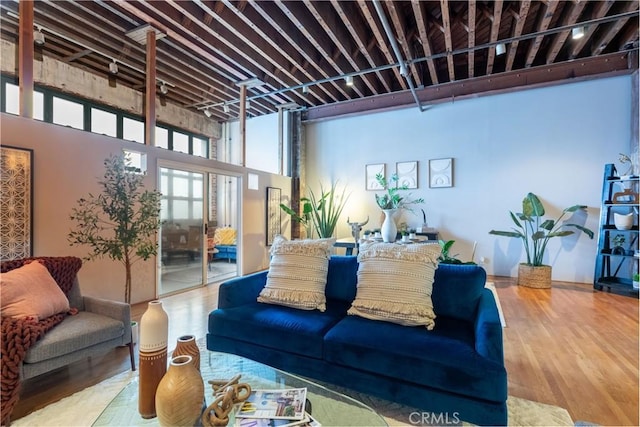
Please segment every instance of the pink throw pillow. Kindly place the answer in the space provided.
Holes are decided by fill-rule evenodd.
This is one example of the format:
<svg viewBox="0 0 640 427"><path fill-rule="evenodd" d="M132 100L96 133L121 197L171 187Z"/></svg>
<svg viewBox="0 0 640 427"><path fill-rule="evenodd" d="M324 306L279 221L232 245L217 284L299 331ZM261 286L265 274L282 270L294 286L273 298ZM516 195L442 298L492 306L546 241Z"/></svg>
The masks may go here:
<svg viewBox="0 0 640 427"><path fill-rule="evenodd" d="M0 275L0 290L1 312L3 317L21 318L30 317L38 320L46 318L58 313L69 311L69 301L44 265L37 261L26 264L19 268L7 272Z"/></svg>

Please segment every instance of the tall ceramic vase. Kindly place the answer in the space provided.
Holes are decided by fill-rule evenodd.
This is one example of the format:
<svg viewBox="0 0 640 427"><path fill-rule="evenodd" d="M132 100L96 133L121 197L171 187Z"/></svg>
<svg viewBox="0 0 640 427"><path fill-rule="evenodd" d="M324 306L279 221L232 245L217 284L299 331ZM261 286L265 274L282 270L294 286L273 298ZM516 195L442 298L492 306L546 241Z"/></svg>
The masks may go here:
<svg viewBox="0 0 640 427"><path fill-rule="evenodd" d="M182 355L171 359L169 368L158 386L155 398L155 402L159 421L161 426L193 426L199 418L202 411L202 403L204 399L204 385L202 377L192 362L192 356Z"/></svg>
<svg viewBox="0 0 640 427"><path fill-rule="evenodd" d="M155 397L157 387L167 370L168 315L164 310L160 301L151 301L141 319L139 327L139 398L138 407L140 415L146 419L156 417Z"/></svg>
<svg viewBox="0 0 640 427"><path fill-rule="evenodd" d="M397 235L397 229L394 218L395 213L398 209L383 209L385 217L381 229L381 235L384 242L395 242Z"/></svg>
<svg viewBox="0 0 640 427"><path fill-rule="evenodd" d="M185 335L178 338L176 347L172 354L172 358L182 355L188 355L192 357L192 362L196 369L200 372L200 351L197 345L196 340L194 335Z"/></svg>

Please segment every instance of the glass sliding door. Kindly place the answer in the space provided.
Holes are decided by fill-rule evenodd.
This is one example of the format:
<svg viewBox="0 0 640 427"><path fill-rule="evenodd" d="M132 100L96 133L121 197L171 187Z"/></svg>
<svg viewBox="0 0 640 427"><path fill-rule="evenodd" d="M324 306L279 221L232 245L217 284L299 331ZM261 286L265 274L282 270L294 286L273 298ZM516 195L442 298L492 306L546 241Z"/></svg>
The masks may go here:
<svg viewBox="0 0 640 427"><path fill-rule="evenodd" d="M204 268L207 257L205 250L205 231L204 222L205 180L206 174L199 172L160 167L160 190L162 194L161 211L162 224L160 234L160 276L158 292L159 296L166 295L205 285Z"/></svg>
<svg viewBox="0 0 640 427"><path fill-rule="evenodd" d="M210 173L208 177L209 198L208 213L209 220L208 224L207 255L208 253L207 273L208 283L219 282L238 275L239 255L238 247L239 201L239 181L237 177L216 173Z"/></svg>

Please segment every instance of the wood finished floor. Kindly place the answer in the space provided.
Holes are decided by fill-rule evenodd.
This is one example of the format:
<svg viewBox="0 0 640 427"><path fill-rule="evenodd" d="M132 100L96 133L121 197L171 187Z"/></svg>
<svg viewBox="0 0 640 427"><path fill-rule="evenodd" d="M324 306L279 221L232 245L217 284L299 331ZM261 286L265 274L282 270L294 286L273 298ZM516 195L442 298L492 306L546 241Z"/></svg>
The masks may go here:
<svg viewBox="0 0 640 427"><path fill-rule="evenodd" d="M554 281L552 290L529 289L516 286L513 278L490 277L496 286L507 325L504 331L505 358L510 395L566 408L574 421L586 421L604 425L639 426L639 299L595 291L588 285ZM103 356L80 362L24 382L20 400L14 411L13 420L130 368L127 348L120 348ZM175 343L179 336L190 332L200 338L206 335L206 314L217 305L217 286L211 286L164 298L163 305L170 318L169 344ZM132 317L138 321L146 309L146 303L132 306Z"/></svg>

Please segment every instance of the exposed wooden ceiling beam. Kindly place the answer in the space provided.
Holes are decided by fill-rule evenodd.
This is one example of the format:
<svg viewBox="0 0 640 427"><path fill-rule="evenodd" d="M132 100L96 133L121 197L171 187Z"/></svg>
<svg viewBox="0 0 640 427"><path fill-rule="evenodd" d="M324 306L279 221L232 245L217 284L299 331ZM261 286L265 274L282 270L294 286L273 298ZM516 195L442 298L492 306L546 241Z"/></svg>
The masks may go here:
<svg viewBox="0 0 640 427"><path fill-rule="evenodd" d="M591 55L598 55L602 53L613 39L617 33L624 27L629 20L629 18L624 18L613 23L605 33L597 40L593 44L594 48L592 50ZM624 12L629 12L637 10L639 4L636 0L635 2L629 2ZM635 36L635 40L637 40L637 33ZM625 44L628 40L628 39L624 41Z"/></svg>
<svg viewBox="0 0 640 427"><path fill-rule="evenodd" d="M475 47L476 31L476 0L469 0L468 5L468 10L467 14L468 18L468 47L471 49ZM472 50L468 53L468 77L471 78L475 76L475 50Z"/></svg>
<svg viewBox="0 0 640 427"><path fill-rule="evenodd" d="M455 81L455 68L453 59L453 55L451 53L453 50L449 12L449 0L440 0L441 9L442 15L442 25L443 23L445 41L446 51L450 53L447 56L447 65L449 76L450 81Z"/></svg>
<svg viewBox="0 0 640 427"><path fill-rule="evenodd" d="M415 18L419 33L420 40L425 56L430 57L433 53L430 41L427 32L427 20L423 12L422 3L420 0L412 0L411 2ZM433 60L429 59L427 62L431 84L434 85L439 83L439 81Z"/></svg>
<svg viewBox="0 0 640 427"><path fill-rule="evenodd" d="M369 8L369 2L364 0L358 0L358 4L363 15L368 23L377 43L378 48L386 59L388 64L398 63L391 54L386 40L379 28L378 24ZM407 85L405 79L400 74L398 67L394 67L393 71L399 84L403 89L407 89Z"/></svg>
<svg viewBox="0 0 640 427"><path fill-rule="evenodd" d="M411 54L408 42L403 29L408 26L402 22L397 9L393 0L387 0L385 3L389 12L394 29L397 35L397 42L402 50L405 60L409 60L413 59L413 55ZM422 80L417 71L417 65L413 64L409 66L410 71L416 85L422 85Z"/></svg>
<svg viewBox="0 0 640 427"><path fill-rule="evenodd" d="M376 62L373 57L368 46L365 46L366 35L363 26L355 23L350 18L353 14L347 12L345 8L351 5L351 3L338 0L331 0L332 5L358 47L359 51L367 61L370 68L376 68ZM391 89L387 80L383 75L383 73L378 71L375 74L388 93Z"/></svg>
<svg viewBox="0 0 640 427"><path fill-rule="evenodd" d="M551 64L555 61L557 56L567 39L567 38L571 32L567 30L554 35L552 46L548 49L546 57L546 64ZM584 1L574 4L572 4L570 14L559 24L562 26L575 24L588 2Z"/></svg>
<svg viewBox="0 0 640 427"><path fill-rule="evenodd" d="M530 9L531 4L531 0L524 0L520 2L520 8L519 12L516 16L516 22L514 30L511 36L515 38L521 37L524 26L526 20ZM512 70L518 47L520 41L516 40L508 46L508 54L505 71L510 71Z"/></svg>
<svg viewBox="0 0 640 427"><path fill-rule="evenodd" d="M498 40L500 26L502 19L503 0L497 0L493 2L494 9L491 29L490 38L490 42L494 42ZM493 68L496 51L495 46L491 46L488 50L487 61L487 69L486 74L490 76L493 72Z"/></svg>

